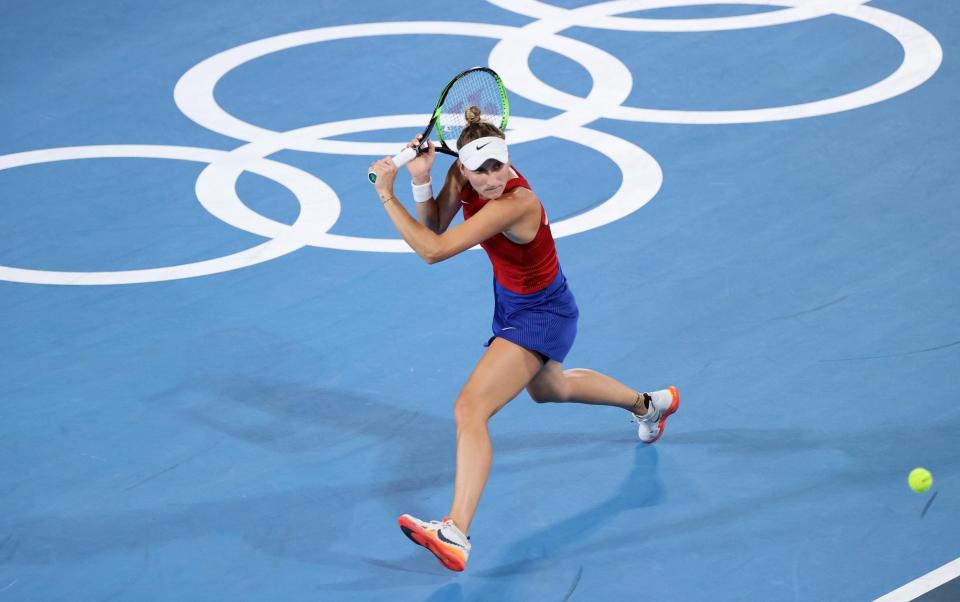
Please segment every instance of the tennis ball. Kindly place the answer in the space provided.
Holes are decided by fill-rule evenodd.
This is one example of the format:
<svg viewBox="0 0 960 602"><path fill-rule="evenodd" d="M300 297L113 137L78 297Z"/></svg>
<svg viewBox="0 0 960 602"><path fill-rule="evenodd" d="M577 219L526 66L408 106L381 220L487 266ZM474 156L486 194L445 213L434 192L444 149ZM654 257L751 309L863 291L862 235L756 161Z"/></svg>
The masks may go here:
<svg viewBox="0 0 960 602"><path fill-rule="evenodd" d="M926 468L919 467L912 470L909 474L908 479L908 483L910 487L914 492L921 493L928 491L931 488L933 480L931 473Z"/></svg>

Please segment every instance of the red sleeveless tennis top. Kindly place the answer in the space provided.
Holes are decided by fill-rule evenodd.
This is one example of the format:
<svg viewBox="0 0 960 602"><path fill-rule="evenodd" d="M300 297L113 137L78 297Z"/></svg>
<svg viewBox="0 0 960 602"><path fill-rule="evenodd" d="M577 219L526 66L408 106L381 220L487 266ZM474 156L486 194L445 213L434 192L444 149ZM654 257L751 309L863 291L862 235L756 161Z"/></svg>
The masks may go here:
<svg viewBox="0 0 960 602"><path fill-rule="evenodd" d="M493 266L494 276L499 283L510 291L523 294L537 292L547 287L559 273L559 264L554 241L545 210L541 202L541 223L535 238L526 244L518 244L508 239L503 233L499 233L482 242L481 245L487 253ZM484 207L489 200L482 199L468 182L461 191L461 203L465 220L470 218ZM508 181L503 192L505 194L518 187L530 189L529 182L517 172L518 176Z"/></svg>

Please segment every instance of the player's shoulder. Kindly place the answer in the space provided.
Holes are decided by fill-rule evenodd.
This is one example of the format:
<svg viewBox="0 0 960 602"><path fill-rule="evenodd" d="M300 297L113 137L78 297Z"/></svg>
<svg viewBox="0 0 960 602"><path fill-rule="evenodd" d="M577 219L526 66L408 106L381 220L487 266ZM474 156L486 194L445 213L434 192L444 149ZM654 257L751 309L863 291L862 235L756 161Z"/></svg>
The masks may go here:
<svg viewBox="0 0 960 602"><path fill-rule="evenodd" d="M541 205L539 199L533 191L525 187L517 186L502 195L497 201L509 204L512 212L518 211L525 215L530 214L539 214L541 210Z"/></svg>
<svg viewBox="0 0 960 602"><path fill-rule="evenodd" d="M499 199L502 200L522 203L527 204L539 204L539 200L535 193L531 189L524 186L516 186L503 194Z"/></svg>

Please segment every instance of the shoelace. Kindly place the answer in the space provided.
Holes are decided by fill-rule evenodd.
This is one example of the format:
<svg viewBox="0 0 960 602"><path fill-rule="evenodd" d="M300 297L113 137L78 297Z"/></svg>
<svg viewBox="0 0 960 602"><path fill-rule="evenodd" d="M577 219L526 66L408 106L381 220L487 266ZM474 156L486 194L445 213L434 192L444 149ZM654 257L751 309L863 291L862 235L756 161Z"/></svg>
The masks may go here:
<svg viewBox="0 0 960 602"><path fill-rule="evenodd" d="M430 526L439 530L445 527L449 527L453 529L457 530L456 525L450 520L448 526L448 521L443 521L433 520L429 522Z"/></svg>

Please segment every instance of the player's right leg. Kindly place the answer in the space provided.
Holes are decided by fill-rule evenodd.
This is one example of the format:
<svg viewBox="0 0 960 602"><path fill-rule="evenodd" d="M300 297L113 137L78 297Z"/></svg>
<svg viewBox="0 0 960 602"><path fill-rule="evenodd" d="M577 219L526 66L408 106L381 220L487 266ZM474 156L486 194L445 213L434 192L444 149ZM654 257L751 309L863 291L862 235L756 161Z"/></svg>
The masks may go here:
<svg viewBox="0 0 960 602"><path fill-rule="evenodd" d="M565 402L615 406L631 411L638 423L638 437L645 443L652 444L660 438L667 418L679 409L680 395L676 387L644 393L628 387L616 379L593 370L578 368L564 370L559 362L550 359L528 385L527 390L533 400L539 403L560 403Z"/></svg>

